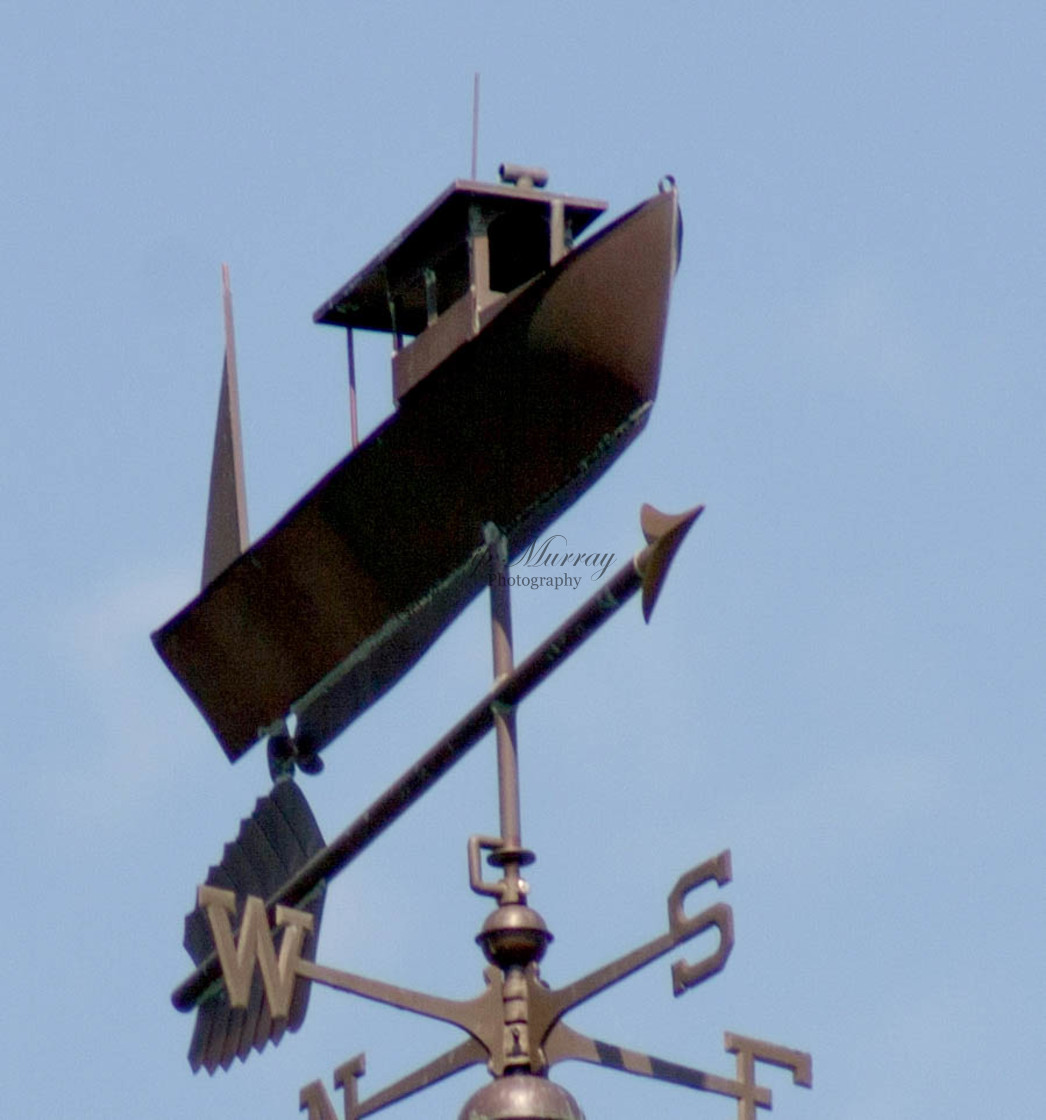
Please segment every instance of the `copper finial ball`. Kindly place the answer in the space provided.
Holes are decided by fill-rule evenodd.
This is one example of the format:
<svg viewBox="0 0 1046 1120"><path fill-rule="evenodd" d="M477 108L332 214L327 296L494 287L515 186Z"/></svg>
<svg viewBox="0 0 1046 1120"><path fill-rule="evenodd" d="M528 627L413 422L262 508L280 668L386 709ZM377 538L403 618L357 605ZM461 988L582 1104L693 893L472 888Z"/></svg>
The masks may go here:
<svg viewBox="0 0 1046 1120"><path fill-rule="evenodd" d="M504 970L515 965L523 967L532 962L540 961L552 937L540 915L528 906L521 904L507 904L499 907L488 915L481 932L476 939L489 961Z"/></svg>
<svg viewBox="0 0 1046 1120"><path fill-rule="evenodd" d="M506 1074L486 1085L469 1099L460 1112L459 1120L585 1120L584 1115L575 1099L566 1090L544 1078L525 1073Z"/></svg>

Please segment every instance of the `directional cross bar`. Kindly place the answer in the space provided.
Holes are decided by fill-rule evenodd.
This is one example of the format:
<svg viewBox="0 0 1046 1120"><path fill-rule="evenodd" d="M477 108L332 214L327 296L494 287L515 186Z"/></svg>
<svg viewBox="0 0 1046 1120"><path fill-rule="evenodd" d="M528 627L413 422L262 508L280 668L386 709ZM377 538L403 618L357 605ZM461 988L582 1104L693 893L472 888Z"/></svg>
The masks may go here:
<svg viewBox="0 0 1046 1120"><path fill-rule="evenodd" d="M357 1082L365 1071L364 1055L359 1055L338 1067L334 1072L335 1087L344 1090L344 1120L359 1120L424 1089L462 1070L485 1060L487 1052L472 1038L360 1102L358 1098ZM321 1080L316 1080L301 1088L298 1105L301 1111L308 1109L308 1120L338 1120Z"/></svg>
<svg viewBox="0 0 1046 1120"><path fill-rule="evenodd" d="M756 1108L771 1109L774 1098L770 1089L755 1082L757 1061L790 1070L795 1085L812 1088L812 1059L808 1053L725 1031L724 1050L737 1055L737 1077L729 1078L587 1037L559 1022L546 1043L550 1066L565 1060L576 1060L679 1086L728 1097L737 1101L737 1120L756 1120ZM359 1120L483 1060L483 1050L472 1038L405 1077L360 1102L358 1098L358 1081L365 1071L364 1055L358 1055L334 1070L335 1087L344 1089L344 1120ZM299 1101L301 1111L308 1110L308 1120L339 1120L322 1082L316 1080L301 1089Z"/></svg>
<svg viewBox="0 0 1046 1120"><path fill-rule="evenodd" d="M770 1091L761 1086L747 1085L739 1081L660 1059L654 1056L620 1047L585 1036L562 1023L556 1026L548 1044L549 1065L568 1060L577 1060L681 1086L731 1097L740 1101L749 1098L761 1107L769 1108L772 1100Z"/></svg>
<svg viewBox="0 0 1046 1120"><path fill-rule="evenodd" d="M262 900L248 895L238 938L232 935L231 920L237 905L233 892L202 885L198 890L200 905L206 909L231 1007L247 1007L255 966L261 970L266 1001L274 1018L286 1016L295 976L368 999L456 1025L478 1041L498 1070L504 1066L503 1004L508 981L500 969L489 965L485 970L486 989L473 1000L450 1000L324 966L301 956L301 936L312 925L312 914L278 906L276 926L286 927L277 959L273 930L266 926ZM542 1071L541 1045L561 1017L572 1008L707 930L717 928L720 943L709 956L694 966L677 961L672 971L677 995L723 968L733 945L733 917L728 905L719 902L688 918L682 911L686 894L712 879L721 885L730 881L730 853L724 852L682 875L669 897L669 931L562 989L549 990L540 979L535 965L517 979L523 988L517 995L525 1000L535 1044L531 1059L534 1072ZM674 980L681 965L689 971L687 983L680 987Z"/></svg>
<svg viewBox="0 0 1046 1120"><path fill-rule="evenodd" d="M653 1079L734 1098L738 1104L738 1120L756 1120L756 1108L771 1109L773 1097L769 1089L756 1083L756 1063L761 1062L787 1069L792 1073L794 1085L812 1088L812 1057L808 1053L730 1032L724 1032L724 1049L737 1055L737 1075L731 1079L589 1038L559 1022L548 1042L549 1065L566 1060L579 1060Z"/></svg>
<svg viewBox="0 0 1046 1120"><path fill-rule="evenodd" d="M714 880L720 886L731 881L730 851L726 851L702 863L680 878L669 897L669 931L560 989L552 990L537 982L530 983L531 1026L539 1045L550 1033L560 1018L570 1010L667 953L677 946L712 928L718 929L719 941L714 952L693 966L681 960L672 965L673 989L676 997L721 970L725 965L734 944L732 908L723 903L716 903L690 918L683 913L683 902L686 895L704 883Z"/></svg>
<svg viewBox="0 0 1046 1120"><path fill-rule="evenodd" d="M710 882L723 887L732 877L730 852L724 851L681 875L668 896L668 931L560 989L551 989L541 980L536 961L503 969L492 965L485 969L486 988L472 1000L450 1000L320 965L301 956L301 937L312 921L309 913L278 907L276 925L284 928L279 953L260 898L247 897L238 938L230 930L237 903L233 892L203 885L198 892L215 940L231 1007L247 1006L255 966L261 970L265 998L274 1017L285 1016L295 976L460 1027L471 1038L360 1102L357 1083L366 1068L361 1054L335 1070L335 1086L344 1089L344 1120L359 1120L470 1066L484 1062L498 1077L518 1061L508 1047L509 1027L516 1024L529 1040L520 1056L531 1074L545 1075L552 1065L572 1059L733 1098L738 1102L738 1120L756 1120L756 1108L771 1108L771 1091L755 1082L758 1061L791 1070L794 1083L808 1087L813 1083L810 1054L728 1032L724 1040L727 1051L737 1056L736 1077L728 1078L586 1037L562 1022L565 1013L677 947L713 929L719 934L717 946L696 964L679 959L671 967L674 994L678 996L723 969L733 947L733 920L731 906L719 901L690 916L686 911L688 895ZM301 1089L300 1106L312 1120L339 1120L322 1083L315 1081Z"/></svg>

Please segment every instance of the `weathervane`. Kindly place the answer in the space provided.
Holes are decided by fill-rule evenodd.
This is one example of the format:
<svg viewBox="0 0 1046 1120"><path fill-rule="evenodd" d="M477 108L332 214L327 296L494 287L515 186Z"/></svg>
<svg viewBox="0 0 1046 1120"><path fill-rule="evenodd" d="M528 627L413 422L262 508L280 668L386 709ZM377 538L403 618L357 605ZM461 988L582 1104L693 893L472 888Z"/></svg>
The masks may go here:
<svg viewBox="0 0 1046 1120"><path fill-rule="evenodd" d="M581 1108L548 1074L561 1061L578 1060L731 1098L742 1120L771 1105L771 1091L756 1080L758 1062L785 1068L798 1085L811 1086L811 1058L802 1052L728 1032L723 1045L737 1060L733 1077L706 1072L587 1037L565 1023L570 1010L702 934L715 931L716 948L699 961L680 956L671 963L672 990L679 997L723 969L734 944L732 909L714 896L733 876L728 850L685 871L667 894L668 931L566 986L553 990L541 978L540 963L552 939L521 873L535 855L523 846L515 710L532 689L639 590L648 621L674 556L702 507L672 517L644 505L639 520L647 544L521 663L513 661L509 564L612 463L644 426L656 392L671 282L677 266L681 229L675 183L665 179L658 194L575 248L575 240L606 204L544 192L545 171L503 164L500 185L457 181L383 251L318 310L315 319L347 328L354 449L260 540L248 546L228 274L222 270L227 344L212 471L202 593L153 636L157 649L204 716L232 762L265 738L274 785L209 872L186 923L185 943L197 969L173 994L179 1010L198 1009L189 1062L212 1073L302 1025L312 982L456 1025L468 1036L459 1045L361 1101L362 1053L335 1069L332 1087L343 1090L343 1120L366 1117L473 1065L485 1064L493 1079L464 1104L460 1120L581 1120ZM317 964L318 936L328 882L493 728L496 740L500 834L467 839L469 887L496 902L476 939L486 959L483 991L472 1000L450 1000ZM490 594L494 684L463 718L335 839L326 845L293 772L321 770L320 753L368 706L390 689L484 586ZM357 447L352 330L382 330L392 335L395 415ZM338 1120L322 1080L302 1087L298 1104L311 1120ZM565 552L552 562L562 568L589 564L586 554ZM691 915L686 904L698 892L708 905ZM484 878L484 855L498 877Z"/></svg>

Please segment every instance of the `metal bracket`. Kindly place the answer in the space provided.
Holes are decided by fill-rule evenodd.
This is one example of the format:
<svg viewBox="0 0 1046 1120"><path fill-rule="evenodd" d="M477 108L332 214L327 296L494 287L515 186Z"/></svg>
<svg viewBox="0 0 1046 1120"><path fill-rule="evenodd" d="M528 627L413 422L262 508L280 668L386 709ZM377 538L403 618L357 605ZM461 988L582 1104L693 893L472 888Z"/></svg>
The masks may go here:
<svg viewBox="0 0 1046 1120"><path fill-rule="evenodd" d="M476 894L491 896L497 898L499 903L503 901L507 890L507 885L504 880L490 881L483 879L481 855L482 850L497 851L502 847L503 841L498 837L474 835L468 838L468 862L470 887Z"/></svg>

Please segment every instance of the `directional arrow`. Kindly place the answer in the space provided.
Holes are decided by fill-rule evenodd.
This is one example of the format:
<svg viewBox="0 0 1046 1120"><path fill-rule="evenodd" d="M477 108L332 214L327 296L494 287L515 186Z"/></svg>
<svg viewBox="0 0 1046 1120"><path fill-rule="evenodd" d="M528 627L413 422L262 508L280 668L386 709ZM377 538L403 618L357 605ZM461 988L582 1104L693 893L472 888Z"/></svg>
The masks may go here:
<svg viewBox="0 0 1046 1120"><path fill-rule="evenodd" d="M700 506L679 515L665 515L649 505L642 506L639 520L648 545L620 568L600 590L590 598L520 664L494 684L484 697L447 733L343 831L265 901L270 924L274 921L276 905L295 906L320 884L337 874L443 776L455 763L493 727L495 707L504 710L517 704L642 588L644 617L648 622L675 553L704 507ZM217 953L212 953L172 994L172 1003L180 1011L190 1011L221 974Z"/></svg>

